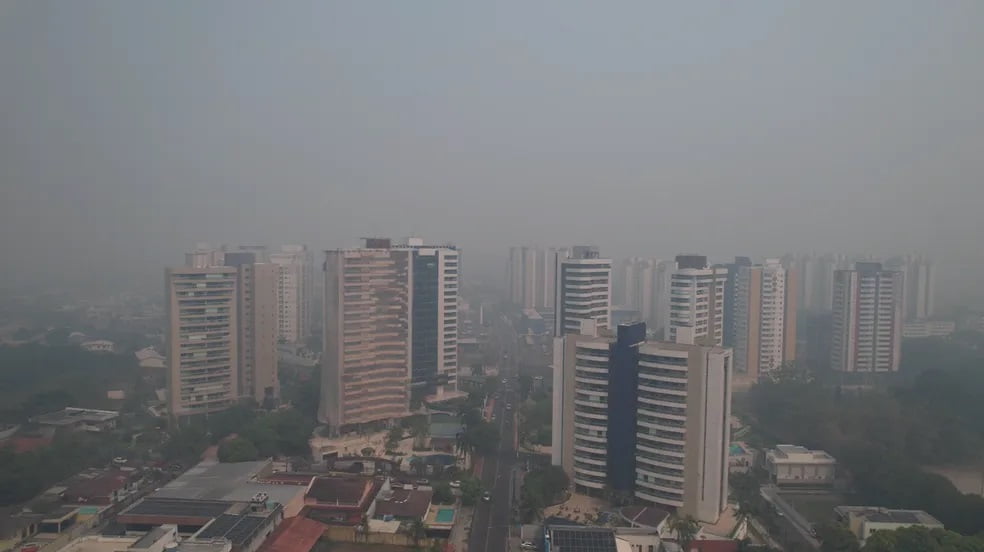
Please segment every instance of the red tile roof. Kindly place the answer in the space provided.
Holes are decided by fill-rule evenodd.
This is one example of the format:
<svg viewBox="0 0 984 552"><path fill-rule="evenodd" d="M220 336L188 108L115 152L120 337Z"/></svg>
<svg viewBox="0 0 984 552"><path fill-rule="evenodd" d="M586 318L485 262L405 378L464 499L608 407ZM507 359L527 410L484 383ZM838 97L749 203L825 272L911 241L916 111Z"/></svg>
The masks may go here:
<svg viewBox="0 0 984 552"><path fill-rule="evenodd" d="M323 535L326 526L316 521L301 517L294 517L284 520L260 547L259 552L309 552Z"/></svg>

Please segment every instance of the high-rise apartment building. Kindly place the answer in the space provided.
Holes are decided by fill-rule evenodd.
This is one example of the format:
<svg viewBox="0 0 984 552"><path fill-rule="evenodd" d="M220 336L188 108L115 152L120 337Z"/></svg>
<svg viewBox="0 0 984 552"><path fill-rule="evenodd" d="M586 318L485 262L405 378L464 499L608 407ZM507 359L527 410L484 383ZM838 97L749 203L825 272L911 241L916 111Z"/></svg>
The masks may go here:
<svg viewBox="0 0 984 552"><path fill-rule="evenodd" d="M658 296L657 292L660 260L634 257L621 261L615 275L615 284L613 288L615 303L622 307L637 311L641 319L654 326L657 326Z"/></svg>
<svg viewBox="0 0 984 552"><path fill-rule="evenodd" d="M849 372L896 372L899 367L901 344L903 293L903 272L884 269L881 263L869 262L858 262L853 270L837 270L834 276L831 359L831 368L836 371Z"/></svg>
<svg viewBox="0 0 984 552"><path fill-rule="evenodd" d="M724 312L724 295L728 272L725 267L708 267L706 256L694 255L678 255L676 259L677 269L671 274L668 317L664 333L666 340L677 343L690 344L701 342L719 345L723 344Z"/></svg>
<svg viewBox="0 0 984 552"><path fill-rule="evenodd" d="M269 255L270 262L277 266L277 301L278 317L277 324L279 338L287 343L299 344L309 335L312 321L313 260L307 247L302 245L284 245L280 250Z"/></svg>
<svg viewBox="0 0 984 552"><path fill-rule="evenodd" d="M554 336L580 332L582 321L592 321L597 328L606 328L610 327L612 289L611 289L612 260L600 258L598 248L591 246L575 246L569 256L566 250L558 250L555 255L556 268Z"/></svg>
<svg viewBox="0 0 984 552"><path fill-rule="evenodd" d="M731 394L731 350L719 347L646 341L645 323L618 325L616 338L570 334L561 339L563 352L555 378L555 411L553 419L553 463L565 469L579 492L598 495L609 489L621 496L676 509L680 515L690 515L701 521L714 523L727 505Z"/></svg>
<svg viewBox="0 0 984 552"><path fill-rule="evenodd" d="M389 239L367 239L364 248L326 251L324 266L324 344L322 358L322 382L319 420L336 433L345 426L395 418L405 416L409 410L411 295L411 251L407 249L393 249Z"/></svg>
<svg viewBox="0 0 984 552"><path fill-rule="evenodd" d="M727 347L735 347L735 325L734 321L737 315L735 302L736 296L735 291L736 277L740 268L747 267L752 265L750 257L736 256L734 262L716 266L725 268L727 271L727 279L725 280L724 295L724 322L722 344Z"/></svg>
<svg viewBox="0 0 984 552"><path fill-rule="evenodd" d="M248 250L226 250L223 255L223 265L237 269L237 330L239 334L238 373L240 393L242 397L250 397L260 405L272 408L279 397L278 356L277 352L278 330L277 280L279 268L274 264L257 262L258 249L254 247Z"/></svg>
<svg viewBox="0 0 984 552"><path fill-rule="evenodd" d="M903 313L906 320L918 320L932 317L934 313L934 302L935 270L931 261L919 256L907 255L891 259L885 263L887 269L899 271L904 273L903 284Z"/></svg>
<svg viewBox="0 0 984 552"><path fill-rule="evenodd" d="M206 265L174 268L166 270L167 325L166 342L167 382L169 415L174 419L224 410L235 403L240 397L238 370L238 269L230 267Z"/></svg>
<svg viewBox="0 0 984 552"><path fill-rule="evenodd" d="M438 246L425 245L419 238L410 238L406 244L394 248L410 251L408 275L411 281L410 290L411 386L418 397L439 400L453 397L457 392L458 357L457 353L460 258L458 249L450 245Z"/></svg>
<svg viewBox="0 0 984 552"><path fill-rule="evenodd" d="M784 268L777 259L767 259L763 265L737 266L731 278L733 294L730 305L732 314L730 322L733 339L735 371L756 379L759 374L782 368L783 363L796 360L797 316L797 302L798 296L796 270Z"/></svg>
<svg viewBox="0 0 984 552"><path fill-rule="evenodd" d="M511 302L525 309L550 310L554 308L555 292L555 256L558 251L566 251L555 248L523 247L510 247L510 258L507 279L508 296Z"/></svg>

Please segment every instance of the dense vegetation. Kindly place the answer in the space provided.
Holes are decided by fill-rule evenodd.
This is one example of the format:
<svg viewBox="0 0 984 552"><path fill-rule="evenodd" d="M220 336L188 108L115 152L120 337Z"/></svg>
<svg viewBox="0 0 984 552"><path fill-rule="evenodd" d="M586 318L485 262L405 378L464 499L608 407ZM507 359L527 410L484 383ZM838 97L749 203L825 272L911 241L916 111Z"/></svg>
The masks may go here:
<svg viewBox="0 0 984 552"><path fill-rule="evenodd" d="M134 357L115 354L91 353L74 346L48 346L37 344L27 344L16 346L0 346L0 422L23 422L30 416L68 406L78 406L94 408L119 409L122 402L107 399L106 392L110 389L124 389L132 392L140 378ZM58 401L38 401L38 396L50 398L56 393L63 398Z"/></svg>
<svg viewBox="0 0 984 552"><path fill-rule="evenodd" d="M852 476L856 490L867 505L903 508L924 509L938 518L950 529L969 535L984 531L984 497L961 494L946 478L922 471L921 465L955 463L977 459L984 442L984 428L979 421L984 418L984 370L965 367L949 370L927 370L895 388L857 393L839 392L836 387L823 387L800 374L792 373L773 382L760 383L749 392L746 409L753 419L753 425L774 441L795 443L826 450L834 454Z"/></svg>
<svg viewBox="0 0 984 552"><path fill-rule="evenodd" d="M520 499L520 515L523 522L532 522L540 516L544 508L559 501L569 486L569 478L559 466L550 466L536 469L530 472L524 477Z"/></svg>
<svg viewBox="0 0 984 552"><path fill-rule="evenodd" d="M0 446L0 506L15 504L29 500L53 484L74 474L84 467L107 464L113 457L120 454L127 446L110 436L101 434L67 433L57 435L50 446L16 455L12 447Z"/></svg>

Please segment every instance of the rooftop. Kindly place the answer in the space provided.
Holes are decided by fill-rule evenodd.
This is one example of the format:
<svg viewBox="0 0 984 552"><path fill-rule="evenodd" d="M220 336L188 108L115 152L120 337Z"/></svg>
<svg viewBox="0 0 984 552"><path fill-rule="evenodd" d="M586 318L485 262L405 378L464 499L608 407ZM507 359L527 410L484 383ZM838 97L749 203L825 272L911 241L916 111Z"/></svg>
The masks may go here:
<svg viewBox="0 0 984 552"><path fill-rule="evenodd" d="M552 525L548 527L550 542L550 549L559 552L616 552L617 548L614 532L610 529L593 527L581 527L566 525Z"/></svg>
<svg viewBox="0 0 984 552"><path fill-rule="evenodd" d="M779 444L773 449L769 451L769 456L776 460L805 461L827 461L834 462L835 458L824 451L816 450L811 450L799 445Z"/></svg>
<svg viewBox="0 0 984 552"><path fill-rule="evenodd" d="M119 413L114 411L110 411L68 407L63 410L39 415L33 419L39 424L63 426L81 422L97 423L109 421L118 417Z"/></svg>
<svg viewBox="0 0 984 552"><path fill-rule="evenodd" d="M413 518L422 519L426 516L433 494L433 490L394 490L386 500L381 497L377 500L375 513L375 517L392 516L398 518Z"/></svg>
<svg viewBox="0 0 984 552"><path fill-rule="evenodd" d="M135 550L148 549L152 547L163 539L173 536L177 530L177 526L173 525L163 525L155 527L130 546L129 550Z"/></svg>
<svg viewBox="0 0 984 552"><path fill-rule="evenodd" d="M323 535L326 526L316 521L301 517L292 517L283 521L265 542L258 552L309 552Z"/></svg>
<svg viewBox="0 0 984 552"><path fill-rule="evenodd" d="M652 528L656 528L667 519L670 515L668 511L656 507L648 506L630 506L622 509L620 513L630 524Z"/></svg>
<svg viewBox="0 0 984 552"><path fill-rule="evenodd" d="M155 524L172 523L186 525L203 524L233 509L237 504L229 501L220 501L160 498L151 496L140 500L121 512L118 516L118 522L123 523Z"/></svg>
<svg viewBox="0 0 984 552"><path fill-rule="evenodd" d="M248 511L236 514L222 514L206 525L193 536L198 539L205 539L226 538L236 546L240 546L251 541L262 528L267 525L270 517L279 515L281 508L279 507L273 510L264 510L257 512Z"/></svg>
<svg viewBox="0 0 984 552"><path fill-rule="evenodd" d="M157 491L151 496L158 498L240 501L249 501L257 493L266 493L269 501L287 504L304 491L304 487L310 480L309 476L292 484L279 481L275 474L271 474L271 479L278 482L268 483L266 477L271 468L271 462L266 460L252 462L222 463L211 461L199 463Z"/></svg>
<svg viewBox="0 0 984 552"><path fill-rule="evenodd" d="M373 479L361 477L315 477L306 491L306 497L313 499L322 504L332 504L342 506L359 506L365 504L375 496L381 484Z"/></svg>
<svg viewBox="0 0 984 552"><path fill-rule="evenodd" d="M861 518L868 522L883 523L914 524L918 524L943 527L942 523L933 516L922 510L912 510L890 509L874 507L854 506L840 506L835 508L835 512L842 517L852 516Z"/></svg>
<svg viewBox="0 0 984 552"><path fill-rule="evenodd" d="M72 478L67 484L63 496L64 500L68 502L87 502L111 496L115 492L125 487L134 476L134 470L123 471L116 469L109 470L96 470L83 472Z"/></svg>

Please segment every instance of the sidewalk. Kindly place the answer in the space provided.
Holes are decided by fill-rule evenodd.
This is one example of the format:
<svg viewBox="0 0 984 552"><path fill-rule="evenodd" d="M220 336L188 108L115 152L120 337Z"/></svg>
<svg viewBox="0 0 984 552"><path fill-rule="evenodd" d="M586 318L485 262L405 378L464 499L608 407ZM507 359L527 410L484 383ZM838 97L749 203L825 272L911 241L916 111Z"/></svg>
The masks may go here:
<svg viewBox="0 0 984 552"><path fill-rule="evenodd" d="M454 552L467 552L467 544L474 512L474 507L461 506L458 512L458 520L452 528L451 534L448 541Z"/></svg>

